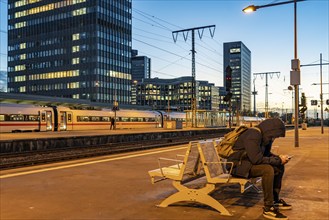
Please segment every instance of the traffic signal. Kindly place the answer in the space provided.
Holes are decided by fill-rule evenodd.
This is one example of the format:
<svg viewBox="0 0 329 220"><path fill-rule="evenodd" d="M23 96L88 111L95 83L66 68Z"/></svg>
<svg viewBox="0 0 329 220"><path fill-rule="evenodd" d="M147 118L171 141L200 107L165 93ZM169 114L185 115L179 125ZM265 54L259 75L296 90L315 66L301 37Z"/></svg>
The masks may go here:
<svg viewBox="0 0 329 220"><path fill-rule="evenodd" d="M226 91L230 91L230 89L232 86L232 68L228 65L226 68L225 73L226 71Z"/></svg>
<svg viewBox="0 0 329 220"><path fill-rule="evenodd" d="M232 97L233 94L230 92L229 93L228 92L226 96L225 96L223 100L226 102L230 101Z"/></svg>
<svg viewBox="0 0 329 220"><path fill-rule="evenodd" d="M329 99L326 100L326 105L329 105Z"/></svg>

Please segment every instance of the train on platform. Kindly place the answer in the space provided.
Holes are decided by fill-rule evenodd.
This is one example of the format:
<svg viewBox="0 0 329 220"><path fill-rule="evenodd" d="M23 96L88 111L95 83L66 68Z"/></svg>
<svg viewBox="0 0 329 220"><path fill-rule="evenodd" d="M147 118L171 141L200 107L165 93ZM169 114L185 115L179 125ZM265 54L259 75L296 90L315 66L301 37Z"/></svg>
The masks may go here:
<svg viewBox="0 0 329 220"><path fill-rule="evenodd" d="M174 121L184 129L187 125L187 112L170 112L154 110L135 110L121 109L117 111L113 111L112 109L88 109L84 110L78 109L74 109L64 106L43 106L28 104L1 103L0 112L0 133L9 132L40 131L50 132L55 131L97 130L101 130L110 129L111 123L111 118L115 118L116 129L145 129L168 128L166 122L170 121ZM234 126L244 125L252 127L258 124L266 118L240 116L238 121L236 116L234 116L231 121L231 125ZM225 126L229 127L229 119L227 118L221 126ZM202 123L199 121L201 127ZM205 124L203 127L207 127Z"/></svg>
<svg viewBox="0 0 329 220"><path fill-rule="evenodd" d="M113 116L116 120L116 129L152 128L162 128L164 125L164 121L168 120L181 121L182 127L186 126L186 113L182 112L174 112L154 111L121 109L117 111L113 111L112 109L90 110L81 110L73 109L63 106L51 106L47 107L27 104L21 104L1 103L0 114L0 132L12 132L35 131L61 131L84 130L89 130L110 129L111 119Z"/></svg>

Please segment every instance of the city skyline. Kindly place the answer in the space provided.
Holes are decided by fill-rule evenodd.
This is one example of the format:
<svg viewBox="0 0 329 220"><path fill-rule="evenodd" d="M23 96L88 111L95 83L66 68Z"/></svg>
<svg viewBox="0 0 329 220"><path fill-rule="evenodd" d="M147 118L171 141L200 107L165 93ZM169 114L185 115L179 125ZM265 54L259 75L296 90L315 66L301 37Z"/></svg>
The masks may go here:
<svg viewBox="0 0 329 220"><path fill-rule="evenodd" d="M171 31L209 25L217 25L213 39L211 39L209 30L204 30L202 41L197 34L195 38L196 46L196 80L206 80L218 86L223 86L223 42L242 41L251 51L252 73L271 72L281 72L277 75L270 75L268 84L269 96L269 109L276 108L292 109L292 95L288 88L290 80L291 61L294 57L293 30L293 4L261 9L251 14L242 13L242 9L249 5L266 5L274 1L157 1L139 0L133 2L133 48L139 50L140 55L144 55L152 58L152 77L167 78L186 75L191 75L191 39L185 42L182 34L178 35L176 44L172 38ZM329 5L328 1L316 0L312 0L297 3L298 56L302 64L318 63L322 52L323 63L328 62L328 28L328 15ZM319 100L320 86L312 86L311 83L320 83L320 67L301 67L301 92L305 92L309 107L311 98ZM265 100L265 78L258 75L255 80L257 93L257 108L264 110ZM328 82L328 66L323 66L323 82ZM328 99L328 85L323 86L324 100ZM250 79L253 83L253 75Z"/></svg>
<svg viewBox="0 0 329 220"><path fill-rule="evenodd" d="M202 40L196 35L196 79L209 81L217 86L223 86L223 42L241 41L251 50L252 62L252 73L279 71L280 75L274 75L270 78L268 86L269 92L269 109L281 107L291 109L291 93L287 89L290 83L290 62L293 57L293 4L289 4L260 10L252 14L243 14L242 9L250 4L261 5L273 3L272 1L168 1L136 0L132 2L133 25L133 35L132 48L138 50L140 55L145 55L152 59L152 68L151 77L170 78L191 75L191 47L190 32L185 43L183 34L179 34L175 43L170 32L182 29L210 25L216 25L215 33L212 39L208 30L204 30ZM303 2L298 2L297 19L298 30L298 56L302 64L319 63L320 52L322 54L324 63L328 62L328 18L329 2L324 0L311 0ZM320 83L320 67L301 67L301 91L306 93L308 105L310 105L310 100L315 99L319 100L320 86L312 86L311 83ZM257 99L257 108L263 108L265 96L265 79L258 76L255 81L258 94ZM323 66L323 82L328 84L328 66ZM328 94L329 90L328 85L323 85L324 100L329 99ZM1 48L3 48L3 36L1 36ZM1 18L3 18L3 7L1 7ZM0 59L3 63L3 51ZM1 67L5 64L1 63Z"/></svg>

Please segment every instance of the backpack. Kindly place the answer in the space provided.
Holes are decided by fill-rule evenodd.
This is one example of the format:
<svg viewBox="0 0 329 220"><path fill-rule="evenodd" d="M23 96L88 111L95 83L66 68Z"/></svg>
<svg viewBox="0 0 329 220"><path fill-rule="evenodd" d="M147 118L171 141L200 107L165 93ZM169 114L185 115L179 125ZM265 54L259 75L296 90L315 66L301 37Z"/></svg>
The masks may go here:
<svg viewBox="0 0 329 220"><path fill-rule="evenodd" d="M237 152L232 149L239 136L247 130L248 130L248 127L243 125L241 125L230 132L224 135L224 138L220 141L216 147L217 149L218 155L223 158L226 159L235 152ZM257 129L259 132L260 130L260 129L256 127L251 127Z"/></svg>

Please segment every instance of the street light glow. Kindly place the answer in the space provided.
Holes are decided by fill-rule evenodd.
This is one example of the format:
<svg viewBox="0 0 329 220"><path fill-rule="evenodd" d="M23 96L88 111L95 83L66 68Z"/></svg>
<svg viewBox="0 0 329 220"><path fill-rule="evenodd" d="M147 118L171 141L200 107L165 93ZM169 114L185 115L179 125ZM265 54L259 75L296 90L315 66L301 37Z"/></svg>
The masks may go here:
<svg viewBox="0 0 329 220"><path fill-rule="evenodd" d="M257 10L257 7L253 5L249 5L251 6L248 6L242 10L244 13L249 13L253 12Z"/></svg>

